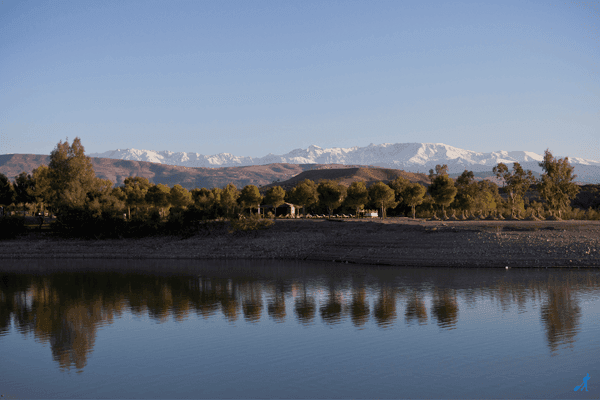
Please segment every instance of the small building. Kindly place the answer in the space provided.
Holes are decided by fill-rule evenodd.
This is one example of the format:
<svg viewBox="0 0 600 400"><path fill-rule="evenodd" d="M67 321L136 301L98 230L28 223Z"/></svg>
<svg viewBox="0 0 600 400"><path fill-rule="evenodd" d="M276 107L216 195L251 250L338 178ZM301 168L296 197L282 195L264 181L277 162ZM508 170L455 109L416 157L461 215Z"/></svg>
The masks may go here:
<svg viewBox="0 0 600 400"><path fill-rule="evenodd" d="M284 203L275 209L275 216L289 215L296 216L296 212L298 209L296 206L290 203ZM259 212L264 214L270 211L273 212L273 205L259 205Z"/></svg>

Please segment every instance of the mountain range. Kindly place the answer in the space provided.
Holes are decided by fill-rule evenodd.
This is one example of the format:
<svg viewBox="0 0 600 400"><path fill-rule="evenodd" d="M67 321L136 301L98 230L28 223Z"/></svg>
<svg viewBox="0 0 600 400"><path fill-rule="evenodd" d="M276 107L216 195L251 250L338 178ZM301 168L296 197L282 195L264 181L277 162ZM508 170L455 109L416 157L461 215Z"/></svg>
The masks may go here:
<svg viewBox="0 0 600 400"><path fill-rule="evenodd" d="M141 161L162 164L198 168L211 168L234 167L266 165L275 163L286 164L332 164L374 166L385 168L400 169L408 172L427 173L438 164L448 164L450 174L460 173L466 169L475 172L489 172L499 163L512 164L519 161L523 168L539 173L543 172L537 163L543 159L542 155L526 151L499 151L484 153L462 149L439 143L397 143L395 144L371 144L365 147L337 148L323 148L313 145L305 149L296 149L282 155L269 154L259 158L222 153L209 156L191 152L180 152L127 149L88 154L91 157L95 157L135 161ZM600 183L600 161L590 160L569 156L569 162L574 166L578 181L584 183Z"/></svg>

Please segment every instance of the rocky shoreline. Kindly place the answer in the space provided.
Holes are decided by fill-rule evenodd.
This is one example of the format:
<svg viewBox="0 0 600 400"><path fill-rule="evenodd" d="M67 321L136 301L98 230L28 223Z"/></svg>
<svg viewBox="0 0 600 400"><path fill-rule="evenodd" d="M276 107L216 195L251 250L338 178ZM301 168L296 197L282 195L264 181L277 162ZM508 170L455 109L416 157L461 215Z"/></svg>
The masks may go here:
<svg viewBox="0 0 600 400"><path fill-rule="evenodd" d="M276 220L272 228L257 231L229 233L226 226L201 232L189 238L171 237L154 237L137 239L83 240L58 238L42 233L31 233L27 236L0 242L0 259L38 258L153 259L265 259L302 260L398 266L447 267L542 267L600 267L600 221L438 221L412 220L408 218L390 218L383 221L368 219L348 220Z"/></svg>

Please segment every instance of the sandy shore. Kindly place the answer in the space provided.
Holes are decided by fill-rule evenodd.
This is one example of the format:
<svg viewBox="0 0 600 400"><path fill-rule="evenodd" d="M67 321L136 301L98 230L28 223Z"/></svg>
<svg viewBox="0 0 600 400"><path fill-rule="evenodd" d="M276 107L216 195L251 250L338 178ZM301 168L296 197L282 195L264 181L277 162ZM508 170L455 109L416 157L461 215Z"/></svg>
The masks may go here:
<svg viewBox="0 0 600 400"><path fill-rule="evenodd" d="M600 267L600 221L437 221L411 220L407 218L390 218L386 220L277 220L270 229L260 231L229 233L223 228L184 239L177 237L156 237L140 239L87 240L61 239L40 233L32 233L25 237L0 242L0 258L36 258L169 259L173 258L192 259L285 259L404 266L495 267Z"/></svg>

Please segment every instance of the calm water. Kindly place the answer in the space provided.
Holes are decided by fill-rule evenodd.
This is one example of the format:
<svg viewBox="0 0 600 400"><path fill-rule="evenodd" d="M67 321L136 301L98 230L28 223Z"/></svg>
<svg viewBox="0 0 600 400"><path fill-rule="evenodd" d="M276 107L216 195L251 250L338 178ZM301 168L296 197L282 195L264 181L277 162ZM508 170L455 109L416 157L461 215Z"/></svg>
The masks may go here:
<svg viewBox="0 0 600 400"><path fill-rule="evenodd" d="M67 398L564 398L600 398L600 272L596 270L526 270L389 268L282 262L113 261L65 260L53 261L2 261L0 270L0 393L6 397ZM588 372L588 392L573 392Z"/></svg>

